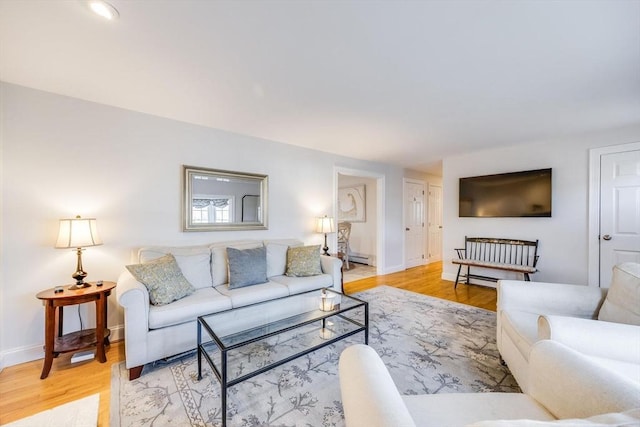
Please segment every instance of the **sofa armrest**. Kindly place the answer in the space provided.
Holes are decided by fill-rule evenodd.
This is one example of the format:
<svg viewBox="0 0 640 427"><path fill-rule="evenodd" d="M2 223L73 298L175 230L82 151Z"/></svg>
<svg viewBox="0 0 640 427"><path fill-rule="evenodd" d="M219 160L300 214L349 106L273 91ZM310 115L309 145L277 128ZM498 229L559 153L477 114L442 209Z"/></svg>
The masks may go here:
<svg viewBox="0 0 640 427"><path fill-rule="evenodd" d="M532 313L562 315L587 318L595 318L606 296L607 290L599 288L585 286L553 283L533 282L506 280L499 280L497 288L497 305L498 313L502 310L515 310Z"/></svg>
<svg viewBox="0 0 640 427"><path fill-rule="evenodd" d="M593 356L626 362L640 364L640 326L608 322L597 320L550 315L543 315L538 318L538 339L543 340L548 339L560 342L582 353Z"/></svg>
<svg viewBox="0 0 640 427"><path fill-rule="evenodd" d="M117 301L124 309L125 335L125 345L126 365L128 369L146 363L146 349L148 329L149 305L149 296L147 288L133 277L130 272L125 270L119 277L117 282L116 293Z"/></svg>
<svg viewBox="0 0 640 427"><path fill-rule="evenodd" d="M376 352L371 347L361 344L356 344L345 349L340 356L339 365L339 377L345 420L347 427L416 427L414 422L386 367Z"/></svg>
<svg viewBox="0 0 640 427"><path fill-rule="evenodd" d="M561 419L574 418L585 418L600 414L626 411L637 407L640 393L640 384L600 366L586 356L560 343L550 340L538 341L533 347L530 356L530 366L533 373L529 394L557 418Z"/></svg>
<svg viewBox="0 0 640 427"><path fill-rule="evenodd" d="M339 292L343 293L342 284L342 260L338 258L330 256L322 255L320 257L321 264L321 268L324 274L328 274L332 276L333 289Z"/></svg>

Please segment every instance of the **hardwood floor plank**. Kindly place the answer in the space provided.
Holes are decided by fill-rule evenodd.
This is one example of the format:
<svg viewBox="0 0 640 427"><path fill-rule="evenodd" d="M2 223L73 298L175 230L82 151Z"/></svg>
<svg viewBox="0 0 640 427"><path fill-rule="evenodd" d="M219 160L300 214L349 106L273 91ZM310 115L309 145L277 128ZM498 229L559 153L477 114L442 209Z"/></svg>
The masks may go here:
<svg viewBox="0 0 640 427"><path fill-rule="evenodd" d="M110 379L111 366L124 360L124 342L113 342L107 352L107 363L101 364L95 360L71 364L71 353L61 355L55 359L48 378L40 381L43 359L6 368L0 374L0 424L4 424L95 393L100 393L99 426L105 427L109 426ZM372 288L382 284L495 311L496 307L496 289L471 285L459 285L457 290L453 290L453 282L441 280L442 263L433 263L396 273L368 278L346 283L343 287L348 294Z"/></svg>

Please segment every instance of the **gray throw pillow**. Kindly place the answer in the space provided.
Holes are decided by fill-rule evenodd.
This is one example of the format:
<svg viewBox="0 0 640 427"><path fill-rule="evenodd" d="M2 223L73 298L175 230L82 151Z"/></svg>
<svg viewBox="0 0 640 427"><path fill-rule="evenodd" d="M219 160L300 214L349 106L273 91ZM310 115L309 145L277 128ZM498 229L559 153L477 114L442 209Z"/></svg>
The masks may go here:
<svg viewBox="0 0 640 427"><path fill-rule="evenodd" d="M147 287L149 294L150 303L154 305L164 305L192 294L196 290L184 277L173 255L169 254L142 264L128 265L126 267L136 279Z"/></svg>
<svg viewBox="0 0 640 427"><path fill-rule="evenodd" d="M313 246L289 247L287 253L287 263L286 276L299 277L304 277L322 274L320 256L320 245L315 245Z"/></svg>
<svg viewBox="0 0 640 427"><path fill-rule="evenodd" d="M265 283L268 281L267 276L266 249L263 245L262 247L247 249L238 249L227 247L227 254L229 266L229 289L234 289L252 285Z"/></svg>

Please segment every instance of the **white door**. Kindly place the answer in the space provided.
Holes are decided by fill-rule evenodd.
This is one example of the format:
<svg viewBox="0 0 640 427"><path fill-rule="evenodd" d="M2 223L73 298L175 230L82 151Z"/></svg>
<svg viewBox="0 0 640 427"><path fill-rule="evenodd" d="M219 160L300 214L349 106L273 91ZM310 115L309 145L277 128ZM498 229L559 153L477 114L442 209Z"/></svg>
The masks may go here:
<svg viewBox="0 0 640 427"><path fill-rule="evenodd" d="M404 205L405 217L405 264L406 268L415 267L424 263L424 183L405 180L404 187L405 201Z"/></svg>
<svg viewBox="0 0 640 427"><path fill-rule="evenodd" d="M428 258L429 262L441 261L442 257L442 190L441 186L429 185L428 198Z"/></svg>
<svg viewBox="0 0 640 427"><path fill-rule="evenodd" d="M612 267L617 264L630 261L640 263L640 150L601 155L600 187L600 287L610 287Z"/></svg>

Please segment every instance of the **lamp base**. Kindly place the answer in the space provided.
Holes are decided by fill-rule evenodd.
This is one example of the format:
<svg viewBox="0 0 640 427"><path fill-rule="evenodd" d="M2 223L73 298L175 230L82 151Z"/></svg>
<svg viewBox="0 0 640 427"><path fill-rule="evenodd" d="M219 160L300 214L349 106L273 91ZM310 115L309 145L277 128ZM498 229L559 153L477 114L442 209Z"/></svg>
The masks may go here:
<svg viewBox="0 0 640 427"><path fill-rule="evenodd" d="M77 283L72 285L67 288L70 290L76 290L86 288L91 286L91 284L90 283L82 282L77 282Z"/></svg>

